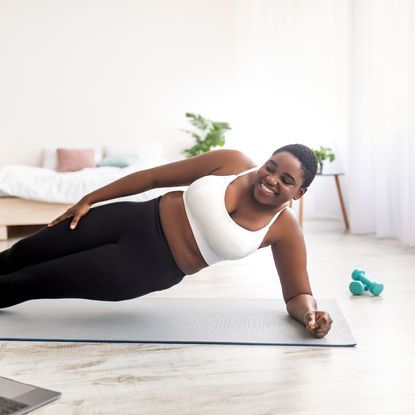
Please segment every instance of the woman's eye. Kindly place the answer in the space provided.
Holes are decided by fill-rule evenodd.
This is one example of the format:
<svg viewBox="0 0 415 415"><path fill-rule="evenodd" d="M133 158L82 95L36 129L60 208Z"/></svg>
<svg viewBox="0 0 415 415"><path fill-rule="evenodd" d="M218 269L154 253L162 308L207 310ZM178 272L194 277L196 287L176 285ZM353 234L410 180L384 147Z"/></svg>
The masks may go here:
<svg viewBox="0 0 415 415"><path fill-rule="evenodd" d="M268 165L267 167L266 165L267 170L271 172L275 171L274 170L273 167Z"/></svg>
<svg viewBox="0 0 415 415"><path fill-rule="evenodd" d="M292 184L290 182L283 178L282 180L284 184L288 185Z"/></svg>

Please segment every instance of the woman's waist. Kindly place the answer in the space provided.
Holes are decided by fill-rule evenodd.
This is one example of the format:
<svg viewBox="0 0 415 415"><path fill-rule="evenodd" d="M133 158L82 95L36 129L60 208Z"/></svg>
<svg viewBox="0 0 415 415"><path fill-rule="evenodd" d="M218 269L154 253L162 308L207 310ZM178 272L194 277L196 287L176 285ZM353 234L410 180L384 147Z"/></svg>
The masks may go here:
<svg viewBox="0 0 415 415"><path fill-rule="evenodd" d="M160 201L160 217L161 225L171 252L178 266L188 275L193 274L208 265L203 258L198 247L187 216L183 200L183 191L174 191L164 194Z"/></svg>

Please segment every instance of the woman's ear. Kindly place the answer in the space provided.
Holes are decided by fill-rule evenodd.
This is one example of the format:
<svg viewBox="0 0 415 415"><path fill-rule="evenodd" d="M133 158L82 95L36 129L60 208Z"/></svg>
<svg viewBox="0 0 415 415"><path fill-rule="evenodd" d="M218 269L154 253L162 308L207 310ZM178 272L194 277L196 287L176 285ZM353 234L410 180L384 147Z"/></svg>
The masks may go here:
<svg viewBox="0 0 415 415"><path fill-rule="evenodd" d="M293 197L294 200L298 200L299 199L305 194L308 189L309 188L301 188L296 195L296 196Z"/></svg>

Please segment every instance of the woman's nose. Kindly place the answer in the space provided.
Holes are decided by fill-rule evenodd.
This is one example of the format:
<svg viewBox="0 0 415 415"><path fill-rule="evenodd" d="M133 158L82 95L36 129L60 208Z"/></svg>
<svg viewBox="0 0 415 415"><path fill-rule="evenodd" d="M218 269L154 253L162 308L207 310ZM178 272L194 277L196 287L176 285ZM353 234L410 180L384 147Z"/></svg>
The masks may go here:
<svg viewBox="0 0 415 415"><path fill-rule="evenodd" d="M274 176L268 176L267 178L267 182L268 182L270 186L277 187L279 183L278 184L278 179Z"/></svg>

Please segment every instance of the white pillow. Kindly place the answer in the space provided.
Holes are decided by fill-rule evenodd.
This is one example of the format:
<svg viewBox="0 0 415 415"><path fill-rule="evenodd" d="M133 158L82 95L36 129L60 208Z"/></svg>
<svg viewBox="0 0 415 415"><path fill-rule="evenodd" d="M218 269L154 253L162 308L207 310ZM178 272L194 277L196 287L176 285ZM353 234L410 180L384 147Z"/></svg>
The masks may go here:
<svg viewBox="0 0 415 415"><path fill-rule="evenodd" d="M45 148L42 152L42 161L41 166L44 168L52 170L56 170L58 165L57 158L57 153L56 148ZM95 151L95 159L96 163L102 159L103 155L103 149L100 147L94 147ZM64 148L68 148L69 147L61 146ZM78 146L75 148L83 148Z"/></svg>

